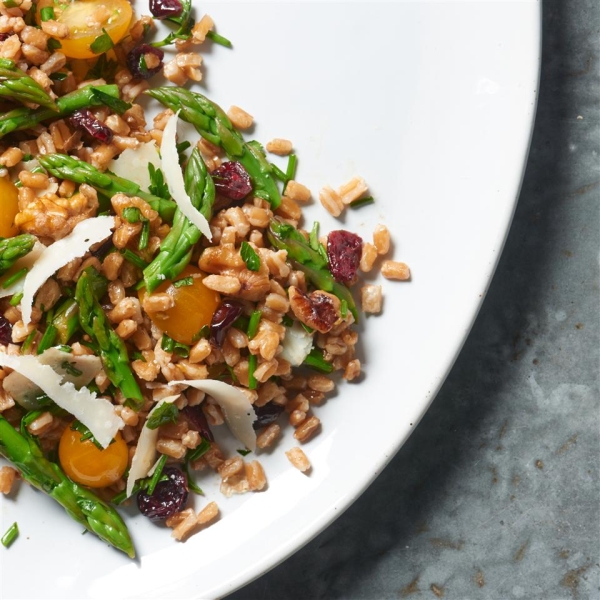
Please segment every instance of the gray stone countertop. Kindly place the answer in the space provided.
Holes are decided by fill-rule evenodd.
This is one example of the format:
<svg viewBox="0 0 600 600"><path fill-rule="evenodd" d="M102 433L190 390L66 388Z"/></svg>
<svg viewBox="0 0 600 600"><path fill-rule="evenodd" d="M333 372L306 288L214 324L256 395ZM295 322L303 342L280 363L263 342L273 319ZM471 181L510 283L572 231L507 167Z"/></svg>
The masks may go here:
<svg viewBox="0 0 600 600"><path fill-rule="evenodd" d="M468 340L440 393L410 439L375 482L353 506L322 534L277 568L230 596L230 600L402 599L502 599L579 600L600 598L600 418L599 365L600 135L599 0L549 0L543 3L543 63L537 119L524 183L510 234L490 289Z"/></svg>

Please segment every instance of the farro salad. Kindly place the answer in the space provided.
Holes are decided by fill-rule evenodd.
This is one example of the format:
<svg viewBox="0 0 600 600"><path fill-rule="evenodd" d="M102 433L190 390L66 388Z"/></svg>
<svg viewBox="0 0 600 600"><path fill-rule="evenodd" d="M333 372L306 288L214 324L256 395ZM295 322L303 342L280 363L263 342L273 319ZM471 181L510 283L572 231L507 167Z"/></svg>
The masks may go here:
<svg viewBox="0 0 600 600"><path fill-rule="evenodd" d="M267 477L259 459L261 452L277 444L284 427L291 426L298 445L285 450L291 464L308 475L312 465L302 446L320 431L318 407L334 389L336 375L348 381L357 380L362 368L355 354L359 313L379 313L382 308L382 286L360 283L360 309L351 293L363 274L377 266L387 279L409 280L407 265L383 258L390 253L390 234L384 225L376 226L371 243L342 228L320 236L318 223L304 224L301 206L311 203L311 191L296 180L297 158L290 140L246 141L240 131L252 128L254 118L236 105L225 111L196 90L203 74L198 47L207 42L231 47L231 42L216 32L211 17L195 15L190 0L150 0L148 16L137 17L128 0L3 0L0 7L0 452L11 464L0 467L0 492L8 495L21 478L63 505L69 515L109 544L133 557L135 548L117 506L133 501L147 518L165 523L180 541L218 519L217 501L205 502L199 513L191 506L190 493L203 496L198 479L214 470L224 497L267 489ZM364 179L357 177L337 189L325 185L319 192L320 203L332 215L373 202ZM214 440L213 428L225 425L243 448L230 455ZM195 128L196 138L178 141L177 130L181 120ZM19 534L16 522L1 541L8 547ZM164 38L157 34L155 20L162 20L170 30ZM273 156L287 157L287 165L278 167Z"/></svg>

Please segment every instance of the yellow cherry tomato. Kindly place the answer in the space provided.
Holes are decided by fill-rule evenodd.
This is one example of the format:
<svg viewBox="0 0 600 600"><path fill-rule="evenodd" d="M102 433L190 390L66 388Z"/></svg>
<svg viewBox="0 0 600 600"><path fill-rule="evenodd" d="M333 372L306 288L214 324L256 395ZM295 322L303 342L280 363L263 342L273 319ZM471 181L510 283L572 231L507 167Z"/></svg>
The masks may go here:
<svg viewBox="0 0 600 600"><path fill-rule="evenodd" d="M181 274L176 278L176 282L192 276L192 284L177 286L170 282L165 282L152 293L167 293L174 299L174 306L166 311L156 312L148 312L149 317L156 326L177 342L185 344L192 344L194 336L206 325L210 325L213 314L220 303L220 294L204 286L202 282L203 274L197 267L187 266ZM146 294L146 290L140 290L140 299L143 303Z"/></svg>
<svg viewBox="0 0 600 600"><path fill-rule="evenodd" d="M4 177L0 179L0 238L5 238L12 237L18 234L18 230L14 223L14 219L18 211L18 190L8 178Z"/></svg>
<svg viewBox="0 0 600 600"><path fill-rule="evenodd" d="M37 19L40 24L42 20L41 13L44 8L53 8L55 21L68 27L68 37L58 39L61 45L60 51L70 58L81 59L93 58L104 52L94 53L90 47L96 39L106 32L114 44L118 43L127 33L132 18L133 12L130 2L126 0L41 0L37 5Z"/></svg>
<svg viewBox="0 0 600 600"><path fill-rule="evenodd" d="M120 433L117 433L115 440L105 449L100 449L89 439L81 441L82 434L68 426L62 434L59 444L59 458L61 466L69 478L78 483L94 488L105 487L115 483L123 476L128 464L128 448Z"/></svg>

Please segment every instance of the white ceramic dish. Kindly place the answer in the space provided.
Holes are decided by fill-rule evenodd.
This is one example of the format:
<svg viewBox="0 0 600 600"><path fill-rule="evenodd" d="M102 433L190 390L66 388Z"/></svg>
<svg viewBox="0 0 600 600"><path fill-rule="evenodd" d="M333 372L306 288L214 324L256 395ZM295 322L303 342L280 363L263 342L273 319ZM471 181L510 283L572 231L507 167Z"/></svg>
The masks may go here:
<svg viewBox="0 0 600 600"><path fill-rule="evenodd" d="M438 390L462 345L485 294L508 229L521 182L534 117L539 66L540 6L536 0L480 2L391 2L203 3L200 8L213 16L220 32L235 41L234 51L215 46L205 53L205 93L225 108L237 103L255 116L257 140L285 137L293 140L300 158L299 179L316 191L327 182L335 187L357 173L366 177L377 204L346 215L341 224L328 217L317 203L308 213L309 219L320 219L324 231L343 226L368 238L376 222L387 223L394 240L393 256L410 264L414 278L409 284L384 281L385 313L362 321L364 378L359 384L340 384L338 394L317 410L324 430L305 447L314 469L308 477L290 467L282 452L294 444L289 431L274 453L262 457L269 481L268 492L221 500L215 484L205 477L200 483L222 508L222 520L182 545L171 540L169 532L130 512L126 517L140 557L133 562L86 534L47 498L23 485L14 499L0 498L0 531L18 520L21 536L8 551L0 547L0 598L98 598L212 598L225 595L275 566L322 530L366 488L407 438Z"/></svg>

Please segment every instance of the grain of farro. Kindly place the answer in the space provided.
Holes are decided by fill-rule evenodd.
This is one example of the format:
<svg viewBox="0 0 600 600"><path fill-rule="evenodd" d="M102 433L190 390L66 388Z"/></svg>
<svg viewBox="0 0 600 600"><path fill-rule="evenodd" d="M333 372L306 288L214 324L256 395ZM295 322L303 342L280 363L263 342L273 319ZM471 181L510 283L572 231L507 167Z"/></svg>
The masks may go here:
<svg viewBox="0 0 600 600"><path fill-rule="evenodd" d="M302 443L307 442L311 437L315 435L320 426L320 422L319 418L313 415L307 418L304 422L299 425L294 433L294 438L295 438Z"/></svg>
<svg viewBox="0 0 600 600"><path fill-rule="evenodd" d="M323 206L332 216L337 217L339 216L344 208L344 205L338 193L329 186L325 186L320 190L319 197L320 201Z"/></svg>
<svg viewBox="0 0 600 600"><path fill-rule="evenodd" d="M266 146L267 151L273 154L283 156L287 155L291 153L293 149L293 145L291 141L286 139L280 138L274 138L267 143Z"/></svg>
<svg viewBox="0 0 600 600"><path fill-rule="evenodd" d="M44 412L30 423L27 426L28 432L32 435L40 436L49 431L53 427L54 423L54 417L49 411Z"/></svg>
<svg viewBox="0 0 600 600"><path fill-rule="evenodd" d="M15 469L11 467L7 466L2 466L0 469L0 493L7 495L11 492L14 483L19 477L19 472Z"/></svg>
<svg viewBox="0 0 600 600"><path fill-rule="evenodd" d="M272 423L263 430L257 437L257 448L264 449L272 446L276 439L280 437L281 433L281 427L276 423Z"/></svg>
<svg viewBox="0 0 600 600"><path fill-rule="evenodd" d="M234 126L240 129L246 129L250 128L253 124L254 120L252 116L238 106L232 105L227 112L228 117Z"/></svg>
<svg viewBox="0 0 600 600"><path fill-rule="evenodd" d="M290 180L287 184L285 191L285 196L296 202L304 203L308 202L311 198L311 192L307 187L300 183L294 180Z"/></svg>
<svg viewBox="0 0 600 600"><path fill-rule="evenodd" d="M288 459L293 466L302 472L306 472L311 469L311 465L309 460L304 452L300 447L294 447L289 450L285 452Z"/></svg>
<svg viewBox="0 0 600 600"><path fill-rule="evenodd" d="M361 364L359 359L356 359L349 361L346 367L343 376L345 380L351 381L355 379L360 375L361 371Z"/></svg>
<svg viewBox="0 0 600 600"><path fill-rule="evenodd" d="M411 275L409 267L405 263L391 260L387 260L382 263L381 270L382 275L387 279L405 281L409 280Z"/></svg>
<svg viewBox="0 0 600 600"><path fill-rule="evenodd" d="M380 313L382 309L382 304L383 298L381 285L367 284L361 288L360 292L361 294L361 303L362 309L365 313L376 314Z"/></svg>
<svg viewBox="0 0 600 600"><path fill-rule="evenodd" d="M370 272L373 267L378 255L377 249L374 245L369 242L365 242L363 245L361 255L359 266L362 272Z"/></svg>
<svg viewBox="0 0 600 600"><path fill-rule="evenodd" d="M221 275L209 275L203 279L204 286L215 291L225 294L235 295L240 291L241 287L240 281L237 277Z"/></svg>

